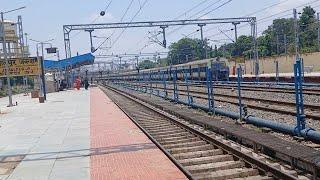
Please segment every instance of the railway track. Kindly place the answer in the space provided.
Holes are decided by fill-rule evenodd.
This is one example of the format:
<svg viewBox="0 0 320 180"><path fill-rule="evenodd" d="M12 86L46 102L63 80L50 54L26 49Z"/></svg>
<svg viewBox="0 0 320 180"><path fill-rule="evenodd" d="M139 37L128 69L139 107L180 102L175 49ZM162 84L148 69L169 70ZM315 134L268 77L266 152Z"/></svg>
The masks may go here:
<svg viewBox="0 0 320 180"><path fill-rule="evenodd" d="M248 97L243 96L242 99L246 101L242 102L249 108L254 109L272 112L278 113L282 114L295 116L296 115L296 111L295 110L296 104L291 102L283 101L278 101L267 99ZM304 104L306 118L308 118L316 120L320 120L320 106L315 104ZM218 93L214 93L215 98L215 102L216 101L227 103L238 106L238 98L237 96ZM203 100L207 100L207 92L205 92L197 90L189 90L189 94L194 98L202 99ZM187 96L187 90L179 88L179 95ZM169 93L173 93L173 89L171 88L166 88L167 92ZM164 88L160 87L152 87L155 88L153 89L164 90ZM149 86L141 86L144 87L148 87L149 89Z"/></svg>
<svg viewBox="0 0 320 180"><path fill-rule="evenodd" d="M264 156L258 155L251 150L231 141L224 139L224 137L204 129L200 126L195 125L176 117L134 97L110 87L104 87L103 90L133 121L159 147L186 175L190 179L278 179L298 179L297 172L287 168L277 163L273 162ZM304 180L305 176L298 176Z"/></svg>
<svg viewBox="0 0 320 180"><path fill-rule="evenodd" d="M265 86L241 85L241 89L244 91L264 92L280 93L284 93L295 94L295 90L293 88L279 87ZM235 84L213 84L213 88L220 89L232 89L237 88L237 85ZM320 89L315 89L307 88L305 87L303 92L307 95L311 95L320 96ZM193 87L203 88L207 88L205 87L207 86L202 83L191 83L190 81L189 85ZM177 82L177 85L182 86L186 86L185 83ZM153 84L163 84L163 82L159 81L157 81ZM174 83L171 83L167 82L168 85L172 85Z"/></svg>
<svg viewBox="0 0 320 180"><path fill-rule="evenodd" d="M284 93L288 93L295 94L295 90L286 88L267 87L242 87L241 86L242 90L251 91L258 91L267 92ZM315 95L319 96L320 94L320 90L316 89L305 89L304 92L304 94L311 95ZM218 85L219 86L214 86L215 88L226 89L231 89L237 86L229 87L225 85L224 86Z"/></svg>
<svg viewBox="0 0 320 180"><path fill-rule="evenodd" d="M291 109L287 107L281 106L278 105L280 104L275 104L269 105L271 104L265 104L254 102L241 102L244 104L249 108L259 110L272 112L287 115L296 116L296 114L295 110L292 105L291 107L293 107ZM320 114L312 109L308 108L306 108L305 111L306 118L309 118L315 120L320 120ZM233 105L239 106L239 102L234 98L215 98L215 101L232 104ZM189 94L194 98L198 99L207 100L207 96L205 95L198 95L193 93ZM178 94L187 97L188 94L186 93L180 93Z"/></svg>
<svg viewBox="0 0 320 180"><path fill-rule="evenodd" d="M246 100L254 101L258 101L263 102L275 104L281 104L295 107L295 103L293 102L284 101L272 100L273 99L256 98L243 96L242 98ZM189 91L190 93L205 94L206 96L207 87L205 86L201 86L203 89L203 91L199 90L193 90L190 88L196 87L198 86L189 85ZM219 93L215 92L214 96L226 97L231 98L238 99L238 97L234 95L231 95ZM315 109L320 110L320 105L314 104L304 104L304 107L312 109ZM186 92L186 90L185 85L179 85L178 88L179 92L180 91ZM164 89L162 83L160 86L156 85L155 87L153 83L152 88ZM141 85L133 84L136 86L145 87L149 88L150 86L149 84ZM236 90L236 87L229 87L225 89ZM166 90L173 90L168 84ZM245 94L244 89L240 88L243 92L243 94ZM184 87L184 89L180 88L183 87ZM305 94L305 90L303 93Z"/></svg>
<svg viewBox="0 0 320 180"><path fill-rule="evenodd" d="M264 92L283 93L287 93L294 94L295 92L295 90L291 88L280 87L262 86L254 86L242 85L241 88L242 90L247 91L257 91ZM315 95L320 96L320 89L316 89L304 88L304 94L311 95ZM219 89L230 89L237 88L237 85L227 84L229 85L219 84L214 84L214 86L212 87ZM192 84L192 86L197 87L201 87L206 88L206 85L205 85L197 83L196 84ZM179 86L186 86L183 84L179 84Z"/></svg>

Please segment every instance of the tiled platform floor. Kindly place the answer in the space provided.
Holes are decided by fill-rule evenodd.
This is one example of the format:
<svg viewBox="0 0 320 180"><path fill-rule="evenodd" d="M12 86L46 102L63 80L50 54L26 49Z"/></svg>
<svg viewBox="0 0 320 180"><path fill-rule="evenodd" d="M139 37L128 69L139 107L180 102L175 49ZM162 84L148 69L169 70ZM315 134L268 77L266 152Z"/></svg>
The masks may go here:
<svg viewBox="0 0 320 180"><path fill-rule="evenodd" d="M97 88L93 88L89 91L84 90L76 91L70 91L48 94L48 101L43 104L39 104L37 99L32 99L28 97L21 95L14 96L14 102L18 101L18 106L11 108L6 108L8 98L0 98L0 180L68 180L72 179L83 180L134 179L185 179L184 175L177 169L174 165L130 120L102 91ZM11 164L16 164L17 166L12 172L6 173ZM6 162L6 166L4 166L1 162ZM18 158L22 159L21 163Z"/></svg>

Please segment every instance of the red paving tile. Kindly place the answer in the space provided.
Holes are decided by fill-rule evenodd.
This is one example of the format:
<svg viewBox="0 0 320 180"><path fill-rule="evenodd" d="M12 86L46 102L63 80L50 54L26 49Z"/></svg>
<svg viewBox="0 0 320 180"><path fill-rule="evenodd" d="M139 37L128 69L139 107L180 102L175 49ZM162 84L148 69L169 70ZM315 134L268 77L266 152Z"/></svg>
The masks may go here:
<svg viewBox="0 0 320 180"><path fill-rule="evenodd" d="M91 171L91 180L98 180L121 179L146 179L150 180L163 179L187 179L184 175L140 130L99 88L92 88L90 94L91 103L90 108L91 112L90 119L91 126L90 130L91 142L91 149L95 150L95 154L91 156L90 161Z"/></svg>

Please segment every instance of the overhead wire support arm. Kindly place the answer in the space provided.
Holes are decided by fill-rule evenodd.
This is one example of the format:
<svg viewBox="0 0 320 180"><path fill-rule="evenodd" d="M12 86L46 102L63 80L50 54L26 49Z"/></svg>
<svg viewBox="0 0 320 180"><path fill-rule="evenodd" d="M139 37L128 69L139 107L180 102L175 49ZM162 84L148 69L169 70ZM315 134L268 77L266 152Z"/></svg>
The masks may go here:
<svg viewBox="0 0 320 180"><path fill-rule="evenodd" d="M66 54L67 58L71 57L70 40L70 33L73 31L81 31L89 29L95 30L100 29L123 29L130 28L153 27L159 27L163 29L163 33L164 37L163 46L166 47L165 29L171 26L197 25L202 24L226 24L230 23L239 22L237 23L251 22L255 21L255 17L241 17L237 18L226 18L206 19L202 19L184 20L162 21L151 21L131 22L111 23L89 24L84 24L64 25L63 27L65 46Z"/></svg>
<svg viewBox="0 0 320 180"><path fill-rule="evenodd" d="M95 29L107 29L118 28L147 27L154 27L159 26L157 27L166 26L170 26L191 25L197 25L202 23L205 24L218 24L222 23L245 22L251 22L254 17L245 17L241 18L229 18L209 19L202 19L184 20L164 21L153 21L137 22L133 22L113 23L91 24L80 24L70 25L66 25L63 27L70 30L70 31L74 30Z"/></svg>

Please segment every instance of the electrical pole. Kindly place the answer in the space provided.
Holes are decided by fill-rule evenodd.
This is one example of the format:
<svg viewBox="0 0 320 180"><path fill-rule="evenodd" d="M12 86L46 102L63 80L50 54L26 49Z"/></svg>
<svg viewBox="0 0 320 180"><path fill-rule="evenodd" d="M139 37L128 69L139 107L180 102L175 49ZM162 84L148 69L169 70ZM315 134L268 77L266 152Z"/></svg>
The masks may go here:
<svg viewBox="0 0 320 180"><path fill-rule="evenodd" d="M48 100L46 98L46 84L45 79L44 64L44 44L43 42L39 43L41 44L42 53L41 64L40 63L41 67L42 74L41 76L43 84L43 90L44 100Z"/></svg>
<svg viewBox="0 0 320 180"><path fill-rule="evenodd" d="M113 65L113 59L111 62L111 71L112 73L114 68Z"/></svg>
<svg viewBox="0 0 320 180"><path fill-rule="evenodd" d="M139 56L135 56L136 58L136 69L140 68L139 67Z"/></svg>
<svg viewBox="0 0 320 180"><path fill-rule="evenodd" d="M55 39L51 39L46 41L39 41L31 39L30 40L38 43L36 44L37 54L37 58L40 62L41 70L41 75L39 76L39 80L40 78L42 82L42 86L40 86L41 92L42 93L43 93L44 100L46 100L46 86L45 77L44 60L44 45L50 45L51 49L52 48L52 44L47 42L53 41ZM42 57L41 60L39 54L39 49L38 45L41 45L41 49Z"/></svg>
<svg viewBox="0 0 320 180"><path fill-rule="evenodd" d="M28 48L28 33L23 34L25 35L25 43Z"/></svg>
<svg viewBox="0 0 320 180"><path fill-rule="evenodd" d="M92 32L95 30L91 29L88 29L84 31L89 32L90 38L91 52L94 53L95 51L95 47L94 49L93 45Z"/></svg>
<svg viewBox="0 0 320 180"><path fill-rule="evenodd" d="M287 57L287 37L285 33L284 35L284 46L285 54Z"/></svg>
<svg viewBox="0 0 320 180"><path fill-rule="evenodd" d="M294 24L295 38L295 46L296 58L297 58L301 57L299 55L299 42L298 27L297 13L296 9L293 9L294 20Z"/></svg>
<svg viewBox="0 0 320 180"><path fill-rule="evenodd" d="M205 49L204 44L205 46L204 41L203 30L203 26L207 25L205 24L198 24L199 28L200 26L201 40L201 44L202 54L202 58L206 58Z"/></svg>
<svg viewBox="0 0 320 180"><path fill-rule="evenodd" d="M163 47L166 48L167 47L166 34L166 28L168 28L168 26L166 25L164 26L160 26L161 30L162 28L163 40Z"/></svg>
<svg viewBox="0 0 320 180"><path fill-rule="evenodd" d="M225 59L226 57L226 42L223 46L223 55Z"/></svg>
<svg viewBox="0 0 320 180"><path fill-rule="evenodd" d="M318 29L317 27L318 31L318 50L320 53L320 13L317 13L317 19Z"/></svg>
<svg viewBox="0 0 320 180"><path fill-rule="evenodd" d="M121 71L122 67L122 58L123 57L119 56L119 64L120 62L119 67L119 73Z"/></svg>
<svg viewBox="0 0 320 180"><path fill-rule="evenodd" d="M235 42L237 42L238 36L237 29L237 25L241 24L239 23L241 22L233 22L232 24L234 25L235 37Z"/></svg>
<svg viewBox="0 0 320 180"><path fill-rule="evenodd" d="M254 53L253 56L254 54L255 67L254 65L256 81L259 81L259 76L260 72L259 67L260 69L259 60L258 48L257 41L257 22L255 17L254 19L251 23L251 33L253 40L254 45L253 49Z"/></svg>
<svg viewBox="0 0 320 180"><path fill-rule="evenodd" d="M8 91L9 102L8 107L12 107L13 106L12 99L12 89L10 81L9 63L9 61L7 55L6 38L5 32L4 17L3 18L4 13L2 11L1 14L2 33L1 33L3 37L2 41L3 43L3 51L5 63L5 67L7 83Z"/></svg>
<svg viewBox="0 0 320 180"><path fill-rule="evenodd" d="M279 35L277 33L276 38L276 45L277 51L277 55L279 55L279 50L280 52L279 47Z"/></svg>

